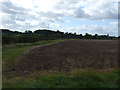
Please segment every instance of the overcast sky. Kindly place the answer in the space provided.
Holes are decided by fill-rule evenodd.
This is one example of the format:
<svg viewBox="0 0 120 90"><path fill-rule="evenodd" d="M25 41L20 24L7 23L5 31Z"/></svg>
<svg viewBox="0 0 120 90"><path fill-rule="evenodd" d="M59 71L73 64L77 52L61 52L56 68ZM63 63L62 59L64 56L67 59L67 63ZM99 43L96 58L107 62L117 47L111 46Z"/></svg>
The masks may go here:
<svg viewBox="0 0 120 90"><path fill-rule="evenodd" d="M2 10L0 10L0 20L1 20L0 24L0 28L3 28L13 30L21 31L30 30L35 31L33 30L44 29L59 30L65 32L75 32L79 34L81 33L82 34L88 33L93 34L97 33L98 34L108 34L117 36L118 34L118 1L120 0L0 0L0 2Z"/></svg>

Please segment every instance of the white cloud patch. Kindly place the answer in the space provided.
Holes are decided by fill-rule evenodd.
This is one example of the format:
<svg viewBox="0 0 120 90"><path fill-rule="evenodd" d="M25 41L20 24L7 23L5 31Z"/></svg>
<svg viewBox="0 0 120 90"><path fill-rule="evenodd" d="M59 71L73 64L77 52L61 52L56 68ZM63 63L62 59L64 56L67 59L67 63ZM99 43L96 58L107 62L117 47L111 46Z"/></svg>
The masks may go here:
<svg viewBox="0 0 120 90"><path fill-rule="evenodd" d="M77 25L74 27L63 26L59 23L64 23L73 22L69 20L64 20L64 17L70 17L75 18L81 20L81 19L90 20L104 20L104 22L109 19L113 20L117 20L118 16L118 0L109 0L109 2L104 0L77 0L71 1L65 0L67 1L56 0L52 1L54 0L2 0L1 2L0 0L0 5L2 9L0 12L0 18L1 22L0 24L0 28L7 28L15 30L24 30L28 29L31 30L35 30L41 28L54 29L54 30L58 29L62 31L74 32L83 33L87 33L85 32L92 33L98 33L102 34L106 33L115 34L117 29L116 22L111 22L108 26L104 25L87 25L77 26Z"/></svg>
<svg viewBox="0 0 120 90"><path fill-rule="evenodd" d="M118 23L116 22L111 22L110 24L106 26L107 25L96 25L98 24L94 25L83 25L75 27L71 27L67 28L66 27L67 31L74 32L76 32L80 34L82 33L83 34L88 33L93 34L97 34L95 33L102 35L107 34L105 35L110 34L112 36L118 36Z"/></svg>

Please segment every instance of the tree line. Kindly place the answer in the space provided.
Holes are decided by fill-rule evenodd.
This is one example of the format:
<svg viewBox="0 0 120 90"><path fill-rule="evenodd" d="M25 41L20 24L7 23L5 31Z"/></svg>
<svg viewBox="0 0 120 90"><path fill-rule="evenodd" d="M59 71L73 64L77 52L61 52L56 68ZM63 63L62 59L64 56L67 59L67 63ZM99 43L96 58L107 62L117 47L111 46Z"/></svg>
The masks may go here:
<svg viewBox="0 0 120 90"><path fill-rule="evenodd" d="M12 31L8 29L1 29L2 31L2 44L6 44L19 43L31 43L43 40L48 40L63 39L117 39L117 37L113 36L109 36L109 34L105 35L97 35L99 34L92 35L88 33L85 34L85 35L73 33L66 32L66 33L59 31L60 30L55 31L43 29L36 30L33 32L29 30L24 31L26 32Z"/></svg>

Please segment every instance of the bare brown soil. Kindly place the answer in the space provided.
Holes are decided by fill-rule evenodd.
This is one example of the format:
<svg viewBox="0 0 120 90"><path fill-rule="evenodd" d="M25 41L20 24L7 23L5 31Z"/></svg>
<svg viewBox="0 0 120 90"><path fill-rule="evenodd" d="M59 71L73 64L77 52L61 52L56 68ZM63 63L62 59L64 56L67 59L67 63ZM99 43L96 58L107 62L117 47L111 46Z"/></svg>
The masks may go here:
<svg viewBox="0 0 120 90"><path fill-rule="evenodd" d="M118 66L118 41L116 40L69 40L71 41L66 41L50 45L44 46L38 46L31 49L24 54L16 65L14 69L17 71L22 71L26 72L33 71L53 70L66 71L70 71L73 69L102 69L113 68L117 68Z"/></svg>

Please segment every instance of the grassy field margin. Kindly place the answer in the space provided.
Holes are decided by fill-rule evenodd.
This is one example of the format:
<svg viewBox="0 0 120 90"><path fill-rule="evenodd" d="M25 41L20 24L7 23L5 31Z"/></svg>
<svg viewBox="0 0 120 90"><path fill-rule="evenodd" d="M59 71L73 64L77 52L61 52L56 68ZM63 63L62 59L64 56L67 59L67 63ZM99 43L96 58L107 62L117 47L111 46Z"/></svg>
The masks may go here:
<svg viewBox="0 0 120 90"><path fill-rule="evenodd" d="M14 64L17 60L17 58L18 60L20 56L21 57L25 51L26 51L34 46L41 45L47 45L57 43L63 41L67 40L66 39L62 40L64 39L60 39L58 40L46 40L33 43L24 43L12 44L3 46L2 51L2 62L3 70L10 69Z"/></svg>

